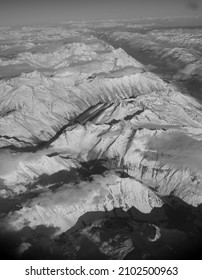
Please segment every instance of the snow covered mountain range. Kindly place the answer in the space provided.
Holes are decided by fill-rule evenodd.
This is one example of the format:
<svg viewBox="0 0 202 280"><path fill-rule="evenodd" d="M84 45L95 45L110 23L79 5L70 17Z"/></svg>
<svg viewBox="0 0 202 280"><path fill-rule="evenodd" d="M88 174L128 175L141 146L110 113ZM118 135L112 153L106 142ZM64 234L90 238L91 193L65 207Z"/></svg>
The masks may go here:
<svg viewBox="0 0 202 280"><path fill-rule="evenodd" d="M106 42L89 33L89 25L86 31L78 27L67 29L63 26L0 30L1 34L0 69L0 165L1 233L3 239L10 234L15 241L15 245L8 254L15 254L23 258L36 256L39 244L44 248L45 255L52 258L86 258L94 255L98 258L158 258L165 257L177 250L188 243L191 235L198 237L202 227L201 219L202 189L202 105L193 97L181 93L178 87L163 80L146 66L127 54L122 48L115 48ZM86 239L92 246L92 255L84 256ZM44 244L41 236L45 236L52 248L52 255ZM165 56L170 57L177 51L176 47ZM128 40L132 40L125 33L120 35ZM157 37L154 30L151 36ZM166 38L158 37L158 41ZM196 42L201 46L201 40ZM106 236L102 237L105 229Z"/></svg>

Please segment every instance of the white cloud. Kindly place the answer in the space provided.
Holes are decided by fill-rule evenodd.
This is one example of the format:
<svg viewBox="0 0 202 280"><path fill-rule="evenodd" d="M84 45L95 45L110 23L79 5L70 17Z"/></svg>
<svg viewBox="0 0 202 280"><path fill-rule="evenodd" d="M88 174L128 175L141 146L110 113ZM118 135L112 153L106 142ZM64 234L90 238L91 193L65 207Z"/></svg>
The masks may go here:
<svg viewBox="0 0 202 280"><path fill-rule="evenodd" d="M159 161L165 164L169 164L181 169L186 168L197 171L202 171L202 141L196 140L184 134L180 133L163 133L159 136L153 136L149 138L147 145L147 149L148 149L145 153L146 156L151 159L156 159L156 153L157 151Z"/></svg>
<svg viewBox="0 0 202 280"><path fill-rule="evenodd" d="M19 161L19 156L15 155L8 151L3 151L1 152L0 153L0 175L4 175L8 174L12 172L17 168Z"/></svg>

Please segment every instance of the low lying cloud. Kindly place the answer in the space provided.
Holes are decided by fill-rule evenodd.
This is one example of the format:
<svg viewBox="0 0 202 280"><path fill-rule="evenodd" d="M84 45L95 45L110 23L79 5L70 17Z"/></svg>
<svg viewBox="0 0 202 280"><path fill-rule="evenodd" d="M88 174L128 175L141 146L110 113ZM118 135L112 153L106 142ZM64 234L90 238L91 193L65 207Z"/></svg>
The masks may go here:
<svg viewBox="0 0 202 280"><path fill-rule="evenodd" d="M13 152L10 150L4 150L0 151L0 176L3 175L7 175L15 171L17 168L20 162L27 162L36 161L42 157L42 156L47 154L48 152L48 150L44 149L43 151L39 151L35 153L31 153L26 152L26 153Z"/></svg>
<svg viewBox="0 0 202 280"><path fill-rule="evenodd" d="M105 176L97 175L93 176L92 181L85 181L78 183L65 184L61 187L54 191L46 190L37 197L24 203L23 208L18 211L12 212L5 218L5 221L10 230L20 230L26 226L33 228L39 225L43 225L48 226L52 225L59 228L58 233L65 231L73 226L81 215L89 211L94 211L99 202L101 202L101 206L109 191L109 185L115 184L118 176L111 174Z"/></svg>
<svg viewBox="0 0 202 280"><path fill-rule="evenodd" d="M4 151L0 152L0 175L6 175L12 172L17 168L19 161L19 157L15 155L8 151Z"/></svg>
<svg viewBox="0 0 202 280"><path fill-rule="evenodd" d="M100 175L94 175L91 182L87 181L87 182L83 181L77 184L73 183L65 184L54 192L50 190L43 193L35 199L29 203L29 207L37 204L43 207L49 207L63 204L64 203L69 206L74 205L78 205L87 203L89 204L93 204L97 203L107 195L108 191L106 187L109 183L113 184L115 180L113 176L104 177Z"/></svg>
<svg viewBox="0 0 202 280"><path fill-rule="evenodd" d="M179 133L164 133L159 136L151 137L148 141L145 154L146 157L152 159L156 159L156 152L158 156L158 159L161 163L173 165L177 168L183 169L186 168L190 168L191 170L200 171L202 170L202 141L195 140L189 136Z"/></svg>

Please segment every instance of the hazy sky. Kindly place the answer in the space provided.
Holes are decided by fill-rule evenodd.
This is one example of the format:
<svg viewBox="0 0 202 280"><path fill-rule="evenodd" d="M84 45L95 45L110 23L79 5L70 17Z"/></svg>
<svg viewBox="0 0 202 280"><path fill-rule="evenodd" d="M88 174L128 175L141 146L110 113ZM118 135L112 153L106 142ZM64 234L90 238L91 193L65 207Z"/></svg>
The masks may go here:
<svg viewBox="0 0 202 280"><path fill-rule="evenodd" d="M53 23L62 21L77 20L96 20L116 18L127 19L138 17L153 17L174 16L197 15L202 15L202 5L201 0L98 0L24 0L3 0L4 2L0 4L0 26L24 24L43 23Z"/></svg>

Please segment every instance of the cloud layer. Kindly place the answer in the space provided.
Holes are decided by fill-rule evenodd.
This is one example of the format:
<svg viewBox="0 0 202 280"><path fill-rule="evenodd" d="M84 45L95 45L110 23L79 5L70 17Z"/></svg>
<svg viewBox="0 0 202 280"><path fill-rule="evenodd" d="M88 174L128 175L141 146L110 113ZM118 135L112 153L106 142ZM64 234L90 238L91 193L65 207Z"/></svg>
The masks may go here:
<svg viewBox="0 0 202 280"><path fill-rule="evenodd" d="M158 159L161 163L168 164L181 169L188 168L192 170L198 171L202 171L202 142L194 139L184 134L180 133L163 133L159 136L150 137L147 143L147 151L145 152L145 156L151 159L156 159L156 154L157 152Z"/></svg>

